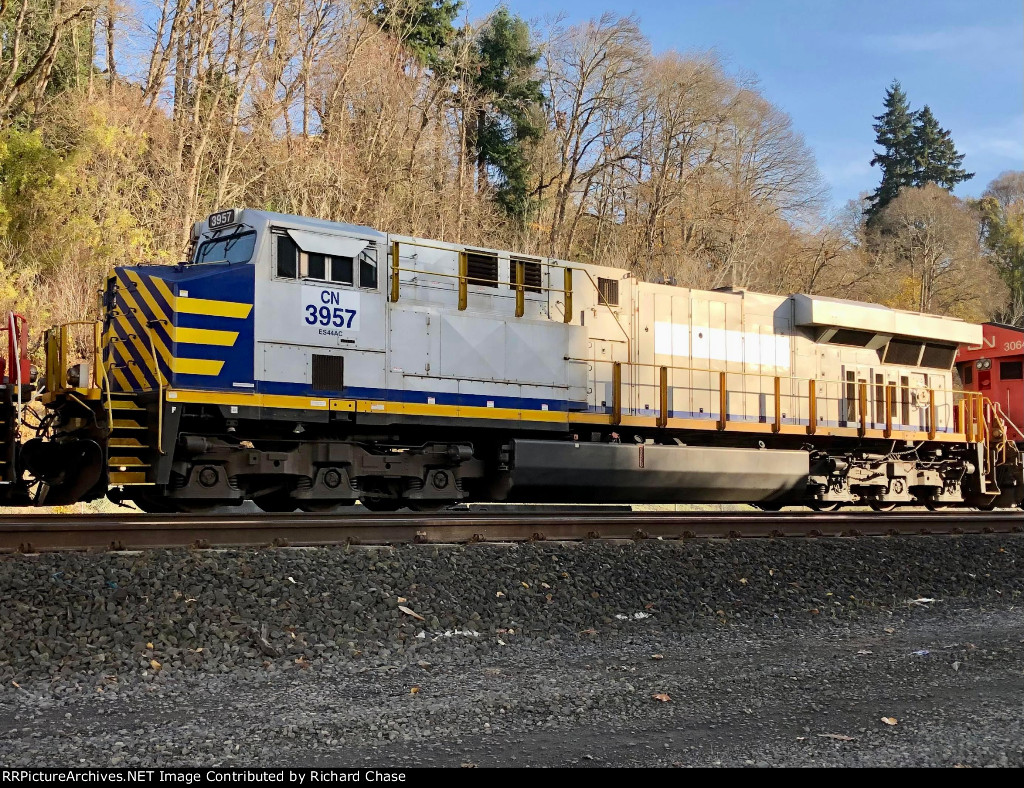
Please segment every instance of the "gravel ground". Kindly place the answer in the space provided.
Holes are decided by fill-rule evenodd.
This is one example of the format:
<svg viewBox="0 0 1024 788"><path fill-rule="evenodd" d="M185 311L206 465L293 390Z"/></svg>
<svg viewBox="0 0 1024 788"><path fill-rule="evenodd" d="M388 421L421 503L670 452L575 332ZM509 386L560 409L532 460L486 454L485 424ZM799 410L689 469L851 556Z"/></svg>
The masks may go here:
<svg viewBox="0 0 1024 788"><path fill-rule="evenodd" d="M130 765L407 765L931 765L1024 766L1024 536L925 537L921 538L714 541L226 551L0 557L0 760L5 766Z"/></svg>

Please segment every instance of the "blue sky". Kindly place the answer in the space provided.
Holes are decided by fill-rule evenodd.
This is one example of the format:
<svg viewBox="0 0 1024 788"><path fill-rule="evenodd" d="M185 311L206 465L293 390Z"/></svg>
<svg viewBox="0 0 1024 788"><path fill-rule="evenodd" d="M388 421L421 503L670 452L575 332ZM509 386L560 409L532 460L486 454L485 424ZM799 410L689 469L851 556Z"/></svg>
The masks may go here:
<svg viewBox="0 0 1024 788"><path fill-rule="evenodd" d="M901 80L915 110L928 103L943 127L950 130L960 152L966 154L965 167L977 175L955 191L959 196L978 196L992 179L1005 170L1024 169L1024 4L1017 0L668 0L504 0L509 9L527 19L541 20L562 13L568 23L583 21L610 10L625 16L634 12L656 51L715 50L733 72L757 76L764 96L788 112L813 151L835 208L878 185L879 170L870 166L874 141L872 116L880 114L885 89L894 78ZM489 0L467 0L470 18L482 17L500 3Z"/></svg>

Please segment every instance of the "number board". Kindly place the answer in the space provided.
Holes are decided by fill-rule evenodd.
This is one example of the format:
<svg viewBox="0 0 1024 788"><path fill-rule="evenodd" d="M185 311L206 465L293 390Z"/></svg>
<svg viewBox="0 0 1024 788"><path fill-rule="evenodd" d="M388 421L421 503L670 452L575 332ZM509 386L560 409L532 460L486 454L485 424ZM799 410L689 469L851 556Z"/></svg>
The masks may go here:
<svg viewBox="0 0 1024 788"><path fill-rule="evenodd" d="M359 331L360 306L360 296L358 292L304 283L302 289L302 320L305 326L321 340L332 337L345 337Z"/></svg>
<svg viewBox="0 0 1024 788"><path fill-rule="evenodd" d="M211 214L208 218L208 225L211 230L214 230L229 226L235 223L235 213L234 209L228 209Z"/></svg>

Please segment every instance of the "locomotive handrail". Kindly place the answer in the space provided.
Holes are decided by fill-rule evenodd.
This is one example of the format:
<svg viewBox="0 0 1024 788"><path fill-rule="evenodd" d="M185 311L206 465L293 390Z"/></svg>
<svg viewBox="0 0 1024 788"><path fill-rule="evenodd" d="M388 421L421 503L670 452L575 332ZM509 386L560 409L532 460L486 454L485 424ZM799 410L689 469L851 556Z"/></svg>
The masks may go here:
<svg viewBox="0 0 1024 788"><path fill-rule="evenodd" d="M80 320L58 324L47 331L46 363L47 387L51 393L58 390L75 388L98 389L101 400L105 389L107 397L108 424L113 424L113 412L111 398L112 384L103 360L102 337L102 320ZM69 329L75 326L92 326L92 339L90 380L85 381L85 386L70 386L67 377L68 345L70 341Z"/></svg>
<svg viewBox="0 0 1024 788"><path fill-rule="evenodd" d="M419 269L403 267L396 268L390 270L395 271L419 274L428 277L459 279L465 278L471 284L477 283L501 285L506 285L513 289L518 284L514 281L466 276L464 277L459 274L454 274L443 272L427 271ZM564 293L564 289L539 285L529 285L528 288L531 292L536 291ZM566 268L565 270L575 270Z"/></svg>
<svg viewBox="0 0 1024 788"><path fill-rule="evenodd" d="M164 455L165 453L162 447L163 429L162 430L163 415L164 389L166 382L160 366L159 358L156 353L154 336L152 328L148 322L142 325L146 330L154 366L154 377L157 382L157 389L158 393L157 408L158 421L157 428L157 449L159 454Z"/></svg>
<svg viewBox="0 0 1024 788"><path fill-rule="evenodd" d="M51 391L57 388L69 388L66 375L67 347L69 340L68 329L74 326L85 325L94 326L92 355L93 367L92 374L94 383L96 382L95 375L97 355L100 349L99 336L96 330L99 321L93 320L79 320L66 322L53 327L50 331L56 331L58 358L57 370L51 370L57 372L56 387L47 383Z"/></svg>
<svg viewBox="0 0 1024 788"><path fill-rule="evenodd" d="M393 303L400 299L400 273L405 272L436 278L458 279L458 309L463 312L468 306L467 284L506 285L515 292L516 306L516 317L522 317L525 312L524 298L526 288L525 281L519 282L520 277L525 278L525 272L519 272L526 262L535 262L539 265L546 265L550 268L562 268L565 272L563 289L544 285L530 285L528 289L532 292L555 292L562 293L567 307L563 317L563 322L571 322L572 287L572 267L550 262L548 257L529 261L522 258L527 256L510 256L510 267L516 269L516 275L509 281L468 276L468 251L465 247L461 250L453 249L443 246L419 242L394 240L392 244L390 271L390 285L389 300ZM400 261L400 244L449 252L456 252L458 256L459 273L455 274L402 267Z"/></svg>
<svg viewBox="0 0 1024 788"><path fill-rule="evenodd" d="M112 384L105 365L103 361L102 344L102 321L97 320L94 324L95 369L102 374L102 380L98 381L102 398L103 391L106 391L108 419L109 429L113 430Z"/></svg>
<svg viewBox="0 0 1024 788"><path fill-rule="evenodd" d="M829 378L806 378L789 375L780 375L764 372L723 370L711 367L697 367L677 365L668 365L645 362L621 362L626 365L639 367L658 368L665 366L669 369L705 373L714 373L725 372L730 375L739 375L749 377L772 378L778 377L782 380L786 380L798 382L814 382L820 384L848 385L852 381ZM980 394L969 390L948 388L930 388L937 393L961 394L966 399ZM609 359L582 358L565 356L563 360L590 363L614 363ZM910 390L918 387L890 383L895 388L905 388ZM864 381L869 388L873 387L877 384ZM725 363L742 363L730 361Z"/></svg>
<svg viewBox="0 0 1024 788"><path fill-rule="evenodd" d="M86 381L86 388L95 388L99 390L101 402L106 394L105 410L107 411L108 423L112 430L114 421L112 401L112 382L103 360L101 320L90 321L72 321L58 325L48 331L53 338L53 359L48 342L47 355L47 367L48 377L54 378L54 384L48 386L51 391L74 388L68 384L66 366L69 339L68 329L74 326L89 325L93 326L92 339L92 359L91 381ZM157 447L159 454L165 454L162 445L163 397L164 389L167 384L159 363L159 358L156 352L154 335L151 326L144 324L154 365L154 377L157 382L158 400L158 424Z"/></svg>
<svg viewBox="0 0 1024 788"><path fill-rule="evenodd" d="M774 379L774 418L770 425L773 434L781 431L783 419L781 405L782 397L799 400L806 399L808 404L807 434L817 434L817 420L818 386L826 386L825 400L850 401L856 405L856 416L849 418L849 424L855 424L859 436L865 437L870 425L884 423L883 437L892 437L897 390L908 392L915 387L888 382L882 386L883 396L875 402L881 406L880 418L870 418L868 392L872 387L879 389L879 384L857 381L809 378L750 371L730 371L708 367L657 364L644 362L621 362L603 358L579 358L566 356L564 360L588 364L599 363L612 364L612 426L621 422L621 397L615 394L615 378L621 379L621 366L657 369L661 382L657 384L635 384L639 386L658 385L662 412L656 418L656 426L667 426L668 372L672 370L709 375L708 387L688 390L719 394L718 430L725 430L729 421L726 411L729 375L737 375L743 378ZM916 405L926 414L926 425L919 431L934 441L938 432L936 395L943 395L943 407L953 406L955 417L953 427L955 434L963 434L968 442L988 445L991 434L984 402L988 402L988 418L993 415L992 403L977 392L951 388L927 387L927 402ZM829 385L840 387L855 385L853 397L841 392L835 399L826 395ZM806 385L806 393L800 393L795 385L787 395L782 393L781 384L783 380ZM711 380L711 376L718 376L717 386ZM741 393L771 394L772 392L745 392ZM901 425L905 433L908 425Z"/></svg>
<svg viewBox="0 0 1024 788"><path fill-rule="evenodd" d="M1000 420L1004 422L1014 429L1019 435L1024 435L1024 431L1014 422L1010 418L1006 413L1001 404L991 399L990 401Z"/></svg>
<svg viewBox="0 0 1024 788"><path fill-rule="evenodd" d="M12 356L9 361L11 366L10 378L11 382L17 381L16 390L17 412L18 418L22 416L23 409L22 386L22 366L20 353L21 349L17 329L17 321L20 317L22 321L26 320L14 312L10 312L8 329L10 342L9 347Z"/></svg>
<svg viewBox="0 0 1024 788"><path fill-rule="evenodd" d="M627 365L630 369L630 393L633 394L634 386L632 367L635 366L632 360L632 347L631 338L628 332L622 325L619 320L618 315L613 311L612 307L603 296L597 283L586 269L581 269L586 275L588 279L598 293L598 301L599 305L603 304L611 315L625 337L626 341ZM630 406L634 404L631 401Z"/></svg>

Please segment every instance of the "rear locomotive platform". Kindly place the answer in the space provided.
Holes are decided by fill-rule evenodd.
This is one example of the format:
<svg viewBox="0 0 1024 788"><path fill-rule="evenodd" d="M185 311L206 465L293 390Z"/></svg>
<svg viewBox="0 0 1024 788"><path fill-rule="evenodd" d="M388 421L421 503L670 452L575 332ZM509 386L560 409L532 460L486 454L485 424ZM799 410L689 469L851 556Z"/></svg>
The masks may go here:
<svg viewBox="0 0 1024 788"><path fill-rule="evenodd" d="M68 327L47 333L47 430L23 446L24 484L39 505L107 497L153 511L189 511L253 500L266 511L323 510L360 501L373 510L430 509L471 501L604 502L743 502L769 509L791 504L830 509L849 504L997 507L1019 506L1024 498L1024 470L1000 411L982 391L954 391L952 369L958 346L982 343L982 328L959 320L810 295L777 296L739 291L702 291L637 281L630 271L389 234L375 229L245 209L222 211L195 225L190 261L176 266L141 265L115 269L106 283L90 361L68 370Z"/></svg>

